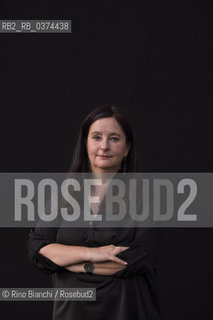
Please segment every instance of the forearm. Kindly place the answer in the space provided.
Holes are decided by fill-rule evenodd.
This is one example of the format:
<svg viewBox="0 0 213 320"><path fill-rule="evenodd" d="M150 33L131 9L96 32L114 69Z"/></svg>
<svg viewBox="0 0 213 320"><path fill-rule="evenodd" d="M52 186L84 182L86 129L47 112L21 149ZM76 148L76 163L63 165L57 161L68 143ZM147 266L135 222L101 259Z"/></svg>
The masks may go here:
<svg viewBox="0 0 213 320"><path fill-rule="evenodd" d="M107 261L112 261L125 266L126 262L116 257L116 255L123 251L127 249L128 247L109 245L105 246L91 248L87 247L79 246L74 246L64 245L57 243L52 243L47 245L46 245L39 250L39 253L46 257L58 265L64 267L74 264L78 264L85 261L91 261L94 263L104 262Z"/></svg>
<svg viewBox="0 0 213 320"><path fill-rule="evenodd" d="M94 266L95 268L93 273L95 274L102 275L112 275L121 270L125 269L127 267L124 265L120 265L122 264L112 261L105 261L107 262L99 263L95 263Z"/></svg>
<svg viewBox="0 0 213 320"><path fill-rule="evenodd" d="M56 264L60 266L65 267L73 264L77 264L90 259L90 248L85 247L81 246L73 246L65 245L57 243L53 243L47 245L43 247L38 252L52 261Z"/></svg>
<svg viewBox="0 0 213 320"><path fill-rule="evenodd" d="M113 275L119 271L120 271L127 267L125 266L120 264L112 261L105 261L107 262L102 262L94 263L94 269L93 274L102 275ZM66 269L72 272L79 273L86 273L86 271L84 269L84 263L81 263L72 265L66 267Z"/></svg>

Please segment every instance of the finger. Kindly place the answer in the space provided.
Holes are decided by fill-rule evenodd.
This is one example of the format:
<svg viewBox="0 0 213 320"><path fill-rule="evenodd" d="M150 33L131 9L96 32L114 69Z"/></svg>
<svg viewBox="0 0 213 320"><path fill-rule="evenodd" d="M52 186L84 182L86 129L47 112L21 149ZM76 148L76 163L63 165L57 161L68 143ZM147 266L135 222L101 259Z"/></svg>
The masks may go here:
<svg viewBox="0 0 213 320"><path fill-rule="evenodd" d="M123 249L128 249L130 247L122 246L114 246L114 249L120 248Z"/></svg>
<svg viewBox="0 0 213 320"><path fill-rule="evenodd" d="M118 263L123 265L127 265L127 262L116 257L112 257L112 259L111 260Z"/></svg>
<svg viewBox="0 0 213 320"><path fill-rule="evenodd" d="M119 253L124 251L128 249L130 247L126 247L119 246L115 247L114 251L115 249L115 255L117 255Z"/></svg>
<svg viewBox="0 0 213 320"><path fill-rule="evenodd" d="M130 248L128 247L121 246L120 249L121 251L125 251L126 250Z"/></svg>

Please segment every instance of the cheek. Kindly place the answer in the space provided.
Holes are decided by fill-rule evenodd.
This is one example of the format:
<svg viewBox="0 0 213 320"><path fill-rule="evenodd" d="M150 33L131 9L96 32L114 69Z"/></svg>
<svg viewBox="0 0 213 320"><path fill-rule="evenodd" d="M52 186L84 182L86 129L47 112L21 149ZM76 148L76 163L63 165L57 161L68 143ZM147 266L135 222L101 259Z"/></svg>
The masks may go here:
<svg viewBox="0 0 213 320"><path fill-rule="evenodd" d="M94 156L92 155L96 154L97 148L95 145L88 143L88 149L87 147L88 153L89 155Z"/></svg>
<svg viewBox="0 0 213 320"><path fill-rule="evenodd" d="M119 146L115 146L114 149L115 154L119 157L123 157L125 154L126 149L125 146L121 145Z"/></svg>

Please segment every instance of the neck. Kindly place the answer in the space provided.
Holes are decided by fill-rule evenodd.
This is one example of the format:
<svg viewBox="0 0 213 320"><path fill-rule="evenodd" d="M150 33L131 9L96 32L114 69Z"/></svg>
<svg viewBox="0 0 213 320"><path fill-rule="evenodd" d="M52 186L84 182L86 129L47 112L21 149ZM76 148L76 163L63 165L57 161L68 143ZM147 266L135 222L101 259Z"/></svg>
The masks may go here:
<svg viewBox="0 0 213 320"><path fill-rule="evenodd" d="M111 180L116 173L117 172L93 172L92 174L95 179L101 179L103 184L107 184L109 180Z"/></svg>

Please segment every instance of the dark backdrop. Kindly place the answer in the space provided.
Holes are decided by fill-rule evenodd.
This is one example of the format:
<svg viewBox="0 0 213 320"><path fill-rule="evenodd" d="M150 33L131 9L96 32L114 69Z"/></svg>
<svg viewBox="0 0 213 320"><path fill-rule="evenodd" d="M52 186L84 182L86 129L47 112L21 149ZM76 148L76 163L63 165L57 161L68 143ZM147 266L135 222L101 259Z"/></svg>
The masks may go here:
<svg viewBox="0 0 213 320"><path fill-rule="evenodd" d="M0 19L72 19L73 34L0 34L0 57L1 155L0 160L2 172L67 172L80 124L87 113L100 104L108 103L120 106L128 111L134 128L140 162L143 170L149 172L212 172L212 166L212 73L212 26L210 22L212 18L213 6L211 1L151 1L132 3L101 1L80 1L33 3L29 1L10 2L0 1ZM211 320L213 316L212 306L213 296L213 288L212 229L169 229L164 232L163 245L159 266L159 283L163 320ZM29 230L1 228L0 233L1 252L0 275L0 287L51 287L51 277L41 274L27 262L26 241ZM6 302L0 303L1 311L1 319L51 319L52 304L48 302Z"/></svg>

